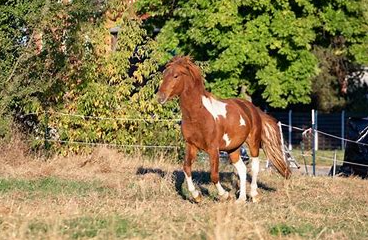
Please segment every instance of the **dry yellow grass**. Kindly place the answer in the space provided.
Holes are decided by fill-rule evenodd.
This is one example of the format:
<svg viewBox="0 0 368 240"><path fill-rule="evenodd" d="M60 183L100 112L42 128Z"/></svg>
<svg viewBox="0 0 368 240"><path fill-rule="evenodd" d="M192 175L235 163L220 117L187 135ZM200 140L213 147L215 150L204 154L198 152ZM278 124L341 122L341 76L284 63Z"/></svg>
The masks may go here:
<svg viewBox="0 0 368 240"><path fill-rule="evenodd" d="M194 177L204 194L203 203L196 205L185 199L186 194L181 165L159 156L153 159L146 159L139 156L129 157L110 149L96 149L91 155L63 157L58 156L47 160L26 156L22 151L22 143L18 143L0 148L0 239L116 239L120 238L139 239L290 239L368 239L368 181L359 179L308 177L295 175L288 182L269 172L261 172L259 179L261 186L260 191L262 198L260 203L235 204L233 200L222 204L216 200L216 190L209 181L208 163L195 164ZM222 163L222 176L225 187L233 191L232 182L232 167Z"/></svg>

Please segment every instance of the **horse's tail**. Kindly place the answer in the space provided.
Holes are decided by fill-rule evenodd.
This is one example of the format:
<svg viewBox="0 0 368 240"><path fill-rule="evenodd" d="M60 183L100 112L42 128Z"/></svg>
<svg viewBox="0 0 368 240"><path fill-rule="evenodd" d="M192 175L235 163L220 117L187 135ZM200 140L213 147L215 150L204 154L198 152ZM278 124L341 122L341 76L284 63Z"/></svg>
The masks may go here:
<svg viewBox="0 0 368 240"><path fill-rule="evenodd" d="M262 142L262 147L267 157L272 163L273 165L280 174L287 179L289 179L292 173L288 165L285 160L283 148L283 145L281 141L281 134L278 126L275 119L261 111L259 111L262 121L262 132L261 136Z"/></svg>

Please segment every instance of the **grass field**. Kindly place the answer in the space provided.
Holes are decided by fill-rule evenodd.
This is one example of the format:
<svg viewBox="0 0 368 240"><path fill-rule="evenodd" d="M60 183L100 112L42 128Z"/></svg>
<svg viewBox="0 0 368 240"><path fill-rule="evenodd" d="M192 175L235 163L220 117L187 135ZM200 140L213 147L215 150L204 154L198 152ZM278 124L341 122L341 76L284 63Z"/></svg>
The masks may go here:
<svg viewBox="0 0 368 240"><path fill-rule="evenodd" d="M329 150L320 150L316 151L316 165L323 166L332 166L334 157L335 151ZM297 162L300 164L304 164L304 160L307 165L312 165L312 152L311 150L303 152L299 149L293 149L291 152L292 156L296 158ZM336 150L336 156L337 164L341 166L343 159L344 161L344 151L342 150Z"/></svg>
<svg viewBox="0 0 368 240"><path fill-rule="evenodd" d="M138 239L299 239L368 239L368 181L359 179L347 178L308 177L295 174L288 182L270 171L261 172L259 180L261 199L260 203L235 204L233 200L224 203L217 201L217 193L209 178L208 163L204 162L195 165L193 175L204 196L203 202L195 205L189 201L180 164L159 155L154 159L144 159L140 157L127 157L116 151L107 149L96 149L92 154L83 156L57 157L46 160L22 155L21 147L14 145L0 148L0 239L117 239L121 238ZM234 177L232 167L222 162L221 173L224 186L235 195L232 181Z"/></svg>

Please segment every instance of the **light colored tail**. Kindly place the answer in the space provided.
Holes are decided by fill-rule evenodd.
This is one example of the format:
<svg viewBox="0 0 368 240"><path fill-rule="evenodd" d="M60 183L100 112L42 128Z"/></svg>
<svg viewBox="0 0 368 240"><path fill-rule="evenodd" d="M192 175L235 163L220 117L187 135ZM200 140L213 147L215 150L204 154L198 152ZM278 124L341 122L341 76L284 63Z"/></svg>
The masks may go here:
<svg viewBox="0 0 368 240"><path fill-rule="evenodd" d="M283 146L281 142L281 134L278 126L275 120L270 116L260 111L259 111L262 121L262 133L261 137L262 141L262 147L267 157L272 163L273 165L280 174L287 179L289 179L292 173L288 165L285 160L284 154L282 150Z"/></svg>

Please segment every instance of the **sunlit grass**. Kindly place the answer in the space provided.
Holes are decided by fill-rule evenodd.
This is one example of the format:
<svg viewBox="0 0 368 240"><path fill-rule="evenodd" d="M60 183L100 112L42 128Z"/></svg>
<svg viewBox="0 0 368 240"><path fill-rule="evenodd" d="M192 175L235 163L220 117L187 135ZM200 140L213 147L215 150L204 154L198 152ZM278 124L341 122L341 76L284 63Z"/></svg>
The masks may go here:
<svg viewBox="0 0 368 240"><path fill-rule="evenodd" d="M225 188L231 191L232 200L224 203L218 201L216 187L210 182L209 163L205 161L196 162L193 167L193 177L196 187L200 189L203 195L203 201L199 204L194 204L189 201L190 195L187 190L182 170L182 164L175 160L158 155L147 159L142 156L130 157L110 149L96 149L91 155L63 157L56 157L47 161L43 161L25 156L12 159L13 154L0 154L0 239L169 239L353 239L368 239L368 217L366 207L368 203L368 185L366 180L355 178L308 177L295 173L288 182L269 170L260 172L259 181L259 190L261 201L256 204L249 202L240 205L234 202L236 191L233 181L233 167L224 161L220 163L221 181Z"/></svg>
<svg viewBox="0 0 368 240"><path fill-rule="evenodd" d="M113 192L111 189L105 188L101 185L101 182L95 181L80 181L61 179L53 177L44 177L46 178L30 179L20 179L8 178L0 179L0 194L3 194L15 192L22 192L28 194L32 194L51 195L53 196L62 194L71 195L75 195L84 196L89 193L93 192L105 194Z"/></svg>

